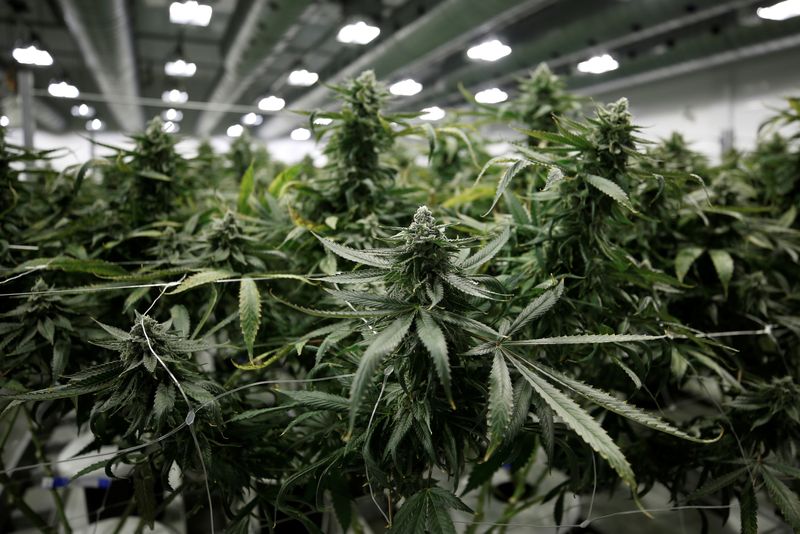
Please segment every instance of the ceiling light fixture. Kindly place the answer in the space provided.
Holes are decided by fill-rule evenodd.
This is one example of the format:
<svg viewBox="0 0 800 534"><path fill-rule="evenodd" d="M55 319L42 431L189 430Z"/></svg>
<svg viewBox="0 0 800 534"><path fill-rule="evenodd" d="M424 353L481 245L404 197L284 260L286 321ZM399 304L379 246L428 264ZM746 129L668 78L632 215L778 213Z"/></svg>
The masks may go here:
<svg viewBox="0 0 800 534"><path fill-rule="evenodd" d="M180 129L179 125L175 122L171 121L167 121L163 123L162 127L162 131L166 133L177 133L181 130Z"/></svg>
<svg viewBox="0 0 800 534"><path fill-rule="evenodd" d="M18 63L27 65L42 66L49 66L53 64L53 59L49 52L38 48L34 43L25 48L18 46L12 51L12 56Z"/></svg>
<svg viewBox="0 0 800 534"><path fill-rule="evenodd" d="M188 93L185 91L177 89L171 89L173 90L164 91L162 94L162 101L169 103L178 103L180 104L188 102Z"/></svg>
<svg viewBox="0 0 800 534"><path fill-rule="evenodd" d="M324 117L318 117L314 119L313 124L316 125L324 126L329 125L333 122L333 119Z"/></svg>
<svg viewBox="0 0 800 534"><path fill-rule="evenodd" d="M377 38L380 33L380 28L370 25L363 21L360 21L342 26L337 35L337 40L342 43L351 44L365 45Z"/></svg>
<svg viewBox="0 0 800 534"><path fill-rule="evenodd" d="M174 77L183 77L187 78L195 75L197 69L196 64L192 62L188 62L179 58L175 60L166 62L164 69L166 75Z"/></svg>
<svg viewBox="0 0 800 534"><path fill-rule="evenodd" d="M768 20L777 21L781 21L800 16L800 0L785 0L767 7L759 7L756 12L758 17Z"/></svg>
<svg viewBox="0 0 800 534"><path fill-rule="evenodd" d="M172 108L163 111L161 116L164 121L175 122L180 122L183 117L182 111Z"/></svg>
<svg viewBox="0 0 800 534"><path fill-rule="evenodd" d="M62 98L68 98L72 99L76 98L81 94L77 87L65 81L60 82L50 82L48 89L48 93L52 96Z"/></svg>
<svg viewBox="0 0 800 534"><path fill-rule="evenodd" d="M291 72L288 78L288 82L290 85L307 87L316 83L319 78L319 74L303 69L297 70Z"/></svg>
<svg viewBox="0 0 800 534"><path fill-rule="evenodd" d="M467 56L471 59L493 62L511 54L511 47L496 39L494 39L472 47L467 50Z"/></svg>
<svg viewBox="0 0 800 534"><path fill-rule="evenodd" d="M419 119L429 121L437 121L442 119L446 115L445 111L441 108L437 106L425 108L421 110L423 114L419 116Z"/></svg>
<svg viewBox="0 0 800 534"><path fill-rule="evenodd" d="M252 112L245 114L242 118L242 124L249 126L257 126L263 123L263 117L260 115Z"/></svg>
<svg viewBox="0 0 800 534"><path fill-rule="evenodd" d="M175 24L199 26L208 26L213 12L211 5L200 4L196 1L192 0L188 0L184 2L172 2L169 9L170 17L170 22Z"/></svg>
<svg viewBox="0 0 800 534"><path fill-rule="evenodd" d="M600 56L595 56L585 61L578 63L577 70L583 73L600 74L615 70L619 67L619 63L609 54L604 54Z"/></svg>
<svg viewBox="0 0 800 534"><path fill-rule="evenodd" d="M297 141L308 141L311 137L311 132L309 129L301 127L293 130L290 135L291 139Z"/></svg>
<svg viewBox="0 0 800 534"><path fill-rule="evenodd" d="M0 127L6 128L5 127L9 126L10 122L10 120L8 116L4 115L0 116Z"/></svg>
<svg viewBox="0 0 800 534"><path fill-rule="evenodd" d="M71 115L75 117L79 117L88 118L94 117L95 113L95 109L92 107L85 104L78 105L72 106L71 111Z"/></svg>
<svg viewBox="0 0 800 534"><path fill-rule="evenodd" d="M412 79L406 79L395 83L390 86L389 90L391 94L399 96L412 96L417 94L421 91L423 86L419 83Z"/></svg>
<svg viewBox="0 0 800 534"><path fill-rule="evenodd" d="M243 126L239 124L235 124L227 127L226 133L229 137L234 138L238 138L243 134L244 130Z"/></svg>
<svg viewBox="0 0 800 534"><path fill-rule="evenodd" d="M285 100L279 97L273 96L268 96L260 100L258 104L258 108L263 111L279 111L285 107Z"/></svg>
<svg viewBox="0 0 800 534"><path fill-rule="evenodd" d="M105 126L103 122L99 119L96 118L91 120L87 121L86 126L87 131L99 131L103 130Z"/></svg>
<svg viewBox="0 0 800 534"><path fill-rule="evenodd" d="M478 103L489 104L494 104L499 103L504 101L508 99L508 94L504 91L498 88L490 88L479 92L475 95L475 99Z"/></svg>

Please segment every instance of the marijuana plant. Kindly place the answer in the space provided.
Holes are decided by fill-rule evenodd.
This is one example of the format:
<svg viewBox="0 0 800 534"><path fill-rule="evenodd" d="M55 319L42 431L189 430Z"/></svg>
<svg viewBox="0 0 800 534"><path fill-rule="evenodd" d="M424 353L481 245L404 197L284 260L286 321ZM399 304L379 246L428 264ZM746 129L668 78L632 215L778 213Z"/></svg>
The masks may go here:
<svg viewBox="0 0 800 534"><path fill-rule="evenodd" d="M633 471L619 448L593 417L561 388L637 422L691 441L703 441L530 357L527 347L648 341L652 336L630 335L583 335L515 341L512 337L552 308L563 292L563 282L547 284L537 298L515 316L496 316L498 301L504 297L501 284L492 277L474 273L500 251L510 235L507 230L478 251L468 254L469 239L447 238L444 226L437 225L427 207L420 207L409 226L393 236L394 248L357 250L320 237L323 245L334 253L368 268L318 279L335 285L328 292L350 309L333 311L306 307L280 300L293 308L315 316L341 319L304 337L303 343L321 337L316 353L317 368L345 368L358 362L346 396L340 391L289 395L309 408L308 418L327 411L346 411L348 416L339 432L346 442L342 451L315 464L352 473L357 444L367 484L385 488L407 499L405 506L417 507L419 502L433 498L432 468L440 468L448 480L457 480L471 455L490 457L505 443L511 443L524 428L533 401L542 415L537 429L552 459L555 440L554 414L610 463L625 483L635 490ZM420 517L401 510L395 528L402 532ZM382 282L382 291L341 290L338 284L362 285ZM452 495L442 498L449 508L464 509ZM427 529L443 518L426 515ZM517 386L512 386L511 369L518 374ZM364 341L351 340L359 332ZM475 421L485 418L483 425L475 426ZM485 317L497 318L488 325ZM376 378L384 377L379 388Z"/></svg>

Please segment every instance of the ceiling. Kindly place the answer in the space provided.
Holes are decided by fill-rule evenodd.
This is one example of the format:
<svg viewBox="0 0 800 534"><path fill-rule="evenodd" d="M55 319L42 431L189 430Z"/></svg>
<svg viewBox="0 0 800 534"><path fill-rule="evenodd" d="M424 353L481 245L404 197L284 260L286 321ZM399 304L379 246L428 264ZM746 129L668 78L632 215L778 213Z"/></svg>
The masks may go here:
<svg viewBox="0 0 800 534"><path fill-rule="evenodd" d="M35 39L54 57L53 66L33 69L38 127L52 131L83 130L87 119L71 117L70 108L81 101L94 106L109 130L133 131L142 127L146 119L163 112L162 92L176 87L188 92L189 102L182 107L181 133L202 136L222 134L249 110L263 114L265 121L252 132L265 139L281 137L304 121L291 112L263 113L255 107L265 95L281 96L289 109L316 109L331 106L330 93L323 83L337 83L370 67L383 79L391 82L410 77L424 85L420 94L395 99L394 108L415 111L431 105L454 106L463 103L458 83L473 91L496 86L513 93L515 80L544 60L575 89L586 92L620 88L779 50L800 48L800 17L779 22L762 20L754 15L759 2L748 0L491 0L200 0L214 8L207 28L170 24L168 0L0 0L0 69L5 73L0 95L14 96L17 65L10 55L15 45ZM379 37L365 46L339 43L335 37L342 25L363 19L381 28ZM473 61L464 52L470 46L495 37L512 48L511 54L495 62ZM599 75L577 73L576 63L601 53L611 53L619 62L619 69ZM164 74L164 63L179 54L198 65L195 76L185 79L170 78ZM50 81L66 79L81 90L80 100L52 98L46 90ZM310 87L290 86L287 75L297 68L319 73L320 82Z"/></svg>

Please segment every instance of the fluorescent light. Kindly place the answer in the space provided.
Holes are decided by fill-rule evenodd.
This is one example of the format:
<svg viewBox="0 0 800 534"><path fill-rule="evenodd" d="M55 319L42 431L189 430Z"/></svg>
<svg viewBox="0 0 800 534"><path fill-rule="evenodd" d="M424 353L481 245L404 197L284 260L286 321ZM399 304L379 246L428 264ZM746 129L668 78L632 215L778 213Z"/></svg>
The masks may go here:
<svg viewBox="0 0 800 534"><path fill-rule="evenodd" d="M494 62L510 54L511 52L511 48L500 41L496 39L484 42L478 45L472 47L467 50L467 56L471 59Z"/></svg>
<svg viewBox="0 0 800 534"><path fill-rule="evenodd" d="M251 112L242 117L242 123L249 126L257 126L263 123L263 118L261 115Z"/></svg>
<svg viewBox="0 0 800 534"><path fill-rule="evenodd" d="M285 104L285 100L279 97L273 96L268 96L260 100L258 104L258 108L263 111L278 111L284 108Z"/></svg>
<svg viewBox="0 0 800 534"><path fill-rule="evenodd" d="M76 86L70 84L65 81L59 82L51 82L48 87L49 94L55 97L64 98L77 98L80 94L80 92Z"/></svg>
<svg viewBox="0 0 800 534"><path fill-rule="evenodd" d="M176 24L200 26L208 26L212 15L212 7L209 5L200 4L196 1L192 0L188 0L182 3L180 2L172 2L169 9L171 22Z"/></svg>
<svg viewBox="0 0 800 534"><path fill-rule="evenodd" d="M71 111L71 115L75 117L81 117L90 118L94 116L95 112L94 108L85 104L78 105L72 106Z"/></svg>
<svg viewBox="0 0 800 534"><path fill-rule="evenodd" d="M179 125L175 122L171 121L167 121L163 123L162 127L162 131L168 133L177 133L181 130L180 129Z"/></svg>
<svg viewBox="0 0 800 534"><path fill-rule="evenodd" d="M800 16L800 0L785 0L767 7L759 7L757 10L758 17L769 20L780 21L795 17Z"/></svg>
<svg viewBox="0 0 800 534"><path fill-rule="evenodd" d="M585 61L579 63L577 67L579 71L584 73L599 74L615 70L619 67L619 63L609 54L604 54L600 56L595 56Z"/></svg>
<svg viewBox="0 0 800 534"><path fill-rule="evenodd" d="M346 25L341 28L337 35L337 40L343 43L352 44L365 45L377 38L380 33L380 29L376 26L372 26L363 21L358 22Z"/></svg>
<svg viewBox="0 0 800 534"><path fill-rule="evenodd" d="M196 64L192 62L187 62L182 59L176 59L178 60L166 62L164 70L166 75L174 77L192 77L196 72Z"/></svg>
<svg viewBox="0 0 800 534"><path fill-rule="evenodd" d="M226 133L229 137L236 138L240 137L243 134L244 130L243 126L239 124L235 124L227 127Z"/></svg>
<svg viewBox="0 0 800 534"><path fill-rule="evenodd" d="M6 128L5 127L9 126L10 122L10 121L9 117L8 117L4 115L0 116L0 127Z"/></svg>
<svg viewBox="0 0 800 534"><path fill-rule="evenodd" d="M305 87L310 86L317 82L319 78L319 74L303 69L297 70L291 72L288 78L288 84L295 86L303 86Z"/></svg>
<svg viewBox="0 0 800 534"><path fill-rule="evenodd" d="M320 117L316 117L313 122L315 125L319 125L324 126L331 124L334 120L330 118Z"/></svg>
<svg viewBox="0 0 800 534"><path fill-rule="evenodd" d="M185 91L177 89L171 89L173 90L164 91L162 94L162 101L169 103L186 103L188 100L188 93Z"/></svg>
<svg viewBox="0 0 800 534"><path fill-rule="evenodd" d="M96 118L91 120L87 121L86 125L86 129L90 131L101 131L105 126L103 122L99 119Z"/></svg>
<svg viewBox="0 0 800 534"><path fill-rule="evenodd" d="M171 122L178 122L182 120L183 116L182 111L170 108L162 112L161 116L163 120Z"/></svg>
<svg viewBox="0 0 800 534"><path fill-rule="evenodd" d="M421 91L423 86L419 83L412 79L406 79L395 83L390 86L389 90L391 94L401 96L412 96L417 94Z"/></svg>
<svg viewBox="0 0 800 534"><path fill-rule="evenodd" d="M306 128L297 128L292 131L290 135L291 139L297 141L305 141L311 139L311 131Z"/></svg>
<svg viewBox="0 0 800 534"><path fill-rule="evenodd" d="M39 49L33 44L25 48L17 47L13 50L12 55L13 57L18 63L23 64L39 66L49 66L53 64L53 58L47 51Z"/></svg>
<svg viewBox="0 0 800 534"><path fill-rule="evenodd" d="M479 103L488 104L492 104L499 103L505 101L508 97L507 93L498 88L491 88L478 92L475 96L475 100Z"/></svg>
<svg viewBox="0 0 800 534"><path fill-rule="evenodd" d="M428 121L436 121L440 120L445 116L445 112L442 108L435 106L422 109L423 114L419 116L420 119Z"/></svg>

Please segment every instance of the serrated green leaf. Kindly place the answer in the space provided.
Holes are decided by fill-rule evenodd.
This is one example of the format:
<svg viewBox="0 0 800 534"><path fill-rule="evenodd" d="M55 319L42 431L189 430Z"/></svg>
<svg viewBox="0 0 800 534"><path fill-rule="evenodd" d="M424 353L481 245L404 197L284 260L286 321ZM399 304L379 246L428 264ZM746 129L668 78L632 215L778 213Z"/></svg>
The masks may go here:
<svg viewBox="0 0 800 534"><path fill-rule="evenodd" d="M723 288L726 295L728 291L728 287L733 275L734 267L734 262L732 257L727 251L718 249L710 249L708 252Z"/></svg>
<svg viewBox="0 0 800 534"><path fill-rule="evenodd" d="M362 270L344 273L339 273L313 279L315 280L332 283L349 284L365 284L380 281L386 276L386 271L381 269L365 269Z"/></svg>
<svg viewBox="0 0 800 534"><path fill-rule="evenodd" d="M512 335L517 332L525 325L531 321L545 314L556 304L563 294L564 284L562 280L554 287L547 290L538 297L522 310L513 321L509 327L507 335Z"/></svg>
<svg viewBox="0 0 800 534"><path fill-rule="evenodd" d="M698 247L686 247L679 250L675 259L675 268L676 276L680 282L682 282L692 265L706 249Z"/></svg>
<svg viewBox="0 0 800 534"><path fill-rule="evenodd" d="M353 429L361 402L372 379L383 358L394 350L401 342L405 336L414 318L414 313L402 316L389 325L372 339L367 349L362 356L351 386L350 395L350 428Z"/></svg>
<svg viewBox="0 0 800 534"><path fill-rule="evenodd" d="M500 300L501 295L486 289L478 282L469 278L459 276L453 273L449 273L445 275L444 280L452 287L466 294L480 298L492 300Z"/></svg>
<svg viewBox="0 0 800 534"><path fill-rule="evenodd" d="M128 273L125 269L113 263L104 260L96 259L80 259L63 256L49 258L42 258L28 261L17 267L17 271L28 270L35 267L41 267L50 270L60 270L65 272L94 274L100 277L111 277L128 275Z"/></svg>
<svg viewBox="0 0 800 534"><path fill-rule="evenodd" d="M175 404L176 394L174 386L170 383L161 382L158 386L154 398L153 407L153 411L156 417L159 421L163 421L166 415L173 410Z"/></svg>
<svg viewBox="0 0 800 534"><path fill-rule="evenodd" d="M394 534L426 534L427 524L428 520L427 513L428 504L427 497L423 490L406 499L399 511L395 516L391 531Z"/></svg>
<svg viewBox="0 0 800 534"><path fill-rule="evenodd" d="M452 397L451 386L451 377L447 343L443 331L439 325L427 311L420 310L416 320L416 330L420 339L430 355L438 376L451 407L455 410L455 405Z"/></svg>
<svg viewBox="0 0 800 534"><path fill-rule="evenodd" d="M63 373L68 363L71 345L68 339L60 339L53 345L53 354L51 371L53 376L54 381L59 379Z"/></svg>
<svg viewBox="0 0 800 534"><path fill-rule="evenodd" d="M605 178L599 176L588 174L585 178L587 182L600 191L611 198L622 206L635 213L636 211L633 207L627 194L621 187L614 182Z"/></svg>
<svg viewBox="0 0 800 534"><path fill-rule="evenodd" d="M239 316L241 329L250 359L252 362L253 354L253 346L259 330L261 319L261 305L260 294L256 284L251 278L245 278L240 281L239 302Z"/></svg>
<svg viewBox="0 0 800 534"><path fill-rule="evenodd" d="M511 421L514 397L510 374L503 355L501 351L496 349L489 378L489 396L487 416L487 422L489 438L489 444L484 458L485 462L505 439L507 430Z"/></svg>
<svg viewBox="0 0 800 534"><path fill-rule="evenodd" d="M246 214L250 212L248 201L254 189L255 181L253 162L252 161L241 178L237 203L237 212Z"/></svg>
<svg viewBox="0 0 800 534"><path fill-rule="evenodd" d="M339 244L315 234L316 238L329 250L335 254L345 259L358 263L382 269L387 269L391 266L390 262L386 259L371 253L364 251L355 249Z"/></svg>
<svg viewBox="0 0 800 534"><path fill-rule="evenodd" d="M37 322L37 329L42 336L51 344L55 343L54 342L55 330L55 326L53 322L49 317L45 317L44 319Z"/></svg>
<svg viewBox="0 0 800 534"><path fill-rule="evenodd" d="M347 398L337 395L320 391L285 391L281 393L296 403L307 407L319 410L326 410L346 413L349 410L350 404Z"/></svg>
<svg viewBox="0 0 800 534"><path fill-rule="evenodd" d="M634 406L628 404L604 391L595 388L544 365L533 362L526 362L533 368L581 396L611 411L647 427L682 439L699 443L711 443L720 439L722 434L713 439L702 439L689 435L662 419L647 413Z"/></svg>
<svg viewBox="0 0 800 534"><path fill-rule="evenodd" d="M510 236L510 231L508 227L505 227L499 235L482 248L459 264L464 269L471 269L480 266L493 258L501 250L508 240Z"/></svg>
<svg viewBox="0 0 800 534"><path fill-rule="evenodd" d="M525 159L519 159L509 166L503 174L498 184L494 199L489 209L483 215L484 217L491 213L510 184L512 179L523 170L534 163Z"/></svg>
<svg viewBox="0 0 800 534"><path fill-rule="evenodd" d="M663 340L669 336L663 335L647 335L625 334L584 334L586 335L562 336L505 342L507 346L514 346L562 345L589 344L622 343Z"/></svg>
<svg viewBox="0 0 800 534"><path fill-rule="evenodd" d="M764 468L761 471L768 493L771 499L782 513L787 523L796 531L800 531L800 501L795 493L783 482L773 474L769 468Z"/></svg>
<svg viewBox="0 0 800 534"><path fill-rule="evenodd" d="M632 468L620 449L607 433L594 418L574 401L556 388L549 382L517 361L515 358L511 358L512 364L529 383L534 390L553 411L596 452L601 455L618 474L625 484L629 486L632 491L636 491L635 477Z"/></svg>
<svg viewBox="0 0 800 534"><path fill-rule="evenodd" d="M353 318L358 319L373 317L381 317L398 314L396 309L343 311L337 310L321 310L307 307L296 304L277 297L274 293L270 293L273 298L280 303L302 312L306 314L318 317L345 319Z"/></svg>
<svg viewBox="0 0 800 534"><path fill-rule="evenodd" d="M514 223L518 226L530 225L532 221L531 215L527 208L522 204L516 194L513 191L507 190L504 193L504 198L509 212L512 216Z"/></svg>
<svg viewBox="0 0 800 534"><path fill-rule="evenodd" d="M172 321L173 327L176 331L180 332L183 337L188 338L191 332L190 316L186 307L182 305L175 305L170 308L170 314Z"/></svg>
<svg viewBox="0 0 800 534"><path fill-rule="evenodd" d="M233 274L232 272L223 270L206 270L191 275L178 285L175 290L172 291L168 294L178 294L193 288L215 282L223 279L230 278Z"/></svg>

